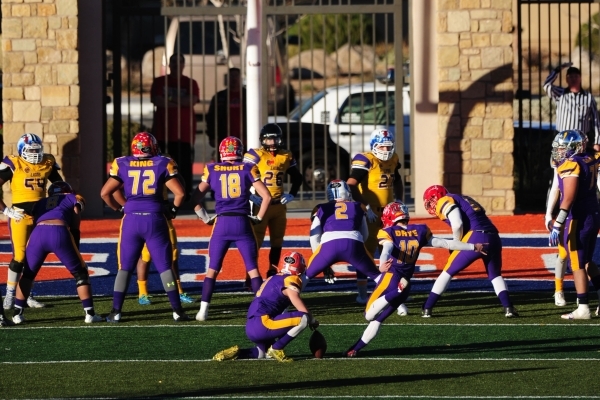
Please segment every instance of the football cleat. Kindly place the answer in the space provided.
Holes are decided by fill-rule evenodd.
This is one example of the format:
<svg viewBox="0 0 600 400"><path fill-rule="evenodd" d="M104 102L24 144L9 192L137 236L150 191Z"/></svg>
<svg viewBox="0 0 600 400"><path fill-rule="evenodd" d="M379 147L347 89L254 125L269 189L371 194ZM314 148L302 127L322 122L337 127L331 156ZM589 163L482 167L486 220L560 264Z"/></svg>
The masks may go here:
<svg viewBox="0 0 600 400"><path fill-rule="evenodd" d="M512 307L505 307L504 309L505 313L505 317L509 318L518 317L519 315L515 308L511 306Z"/></svg>
<svg viewBox="0 0 600 400"><path fill-rule="evenodd" d="M294 360L293 359L286 356L283 350L276 350L271 347L270 347L267 352L267 357L270 358L274 359L280 362L291 362Z"/></svg>
<svg viewBox="0 0 600 400"><path fill-rule="evenodd" d="M173 318L176 322L189 321L190 321L190 319L188 315L184 313L183 309L178 310L174 311L173 312Z"/></svg>
<svg viewBox="0 0 600 400"><path fill-rule="evenodd" d="M121 312L113 308L111 311L111 313L106 317L106 321L112 323L119 323L121 318Z"/></svg>
<svg viewBox="0 0 600 400"><path fill-rule="evenodd" d="M578 307L577 309L570 313L561 315L562 320L563 319L571 320L580 319L591 319L591 314L589 310L589 308Z"/></svg>
<svg viewBox="0 0 600 400"><path fill-rule="evenodd" d="M428 309L424 308L423 310L422 308L422 317L425 318L431 318L432 316L432 309Z"/></svg>
<svg viewBox="0 0 600 400"><path fill-rule="evenodd" d="M209 303L205 302L201 302L200 308L195 318L198 321L204 321L207 319L208 315L208 313Z"/></svg>
<svg viewBox="0 0 600 400"><path fill-rule="evenodd" d="M11 290L7 288L6 294L3 303L3 309L8 310L12 309L14 305L15 295L15 289Z"/></svg>
<svg viewBox="0 0 600 400"><path fill-rule="evenodd" d="M357 294L356 301L357 303L363 305L367 304L368 300L368 296L364 296L364 297L359 294L358 296Z"/></svg>
<svg viewBox="0 0 600 400"><path fill-rule="evenodd" d="M195 299L194 299L186 293L180 293L180 295L179 295L181 303L191 304L195 302Z"/></svg>
<svg viewBox="0 0 600 400"><path fill-rule="evenodd" d="M13 323L3 315L1 313L0 316L0 327L5 327L12 326Z"/></svg>
<svg viewBox="0 0 600 400"><path fill-rule="evenodd" d="M598 306L595 312L595 315L598 316L600 315L600 306Z"/></svg>
<svg viewBox="0 0 600 400"><path fill-rule="evenodd" d="M397 310L397 314L400 316L407 316L409 312L407 307L405 304L401 304L398 308Z"/></svg>
<svg viewBox="0 0 600 400"><path fill-rule="evenodd" d="M25 320L23 313L24 310L21 308L15 308L14 314L12 318L13 323L16 324L20 324L24 322Z"/></svg>
<svg viewBox="0 0 600 400"><path fill-rule="evenodd" d="M213 360L218 361L234 360L238 358L239 354L239 347L236 345L226 349L225 349L217 353L213 358Z"/></svg>
<svg viewBox="0 0 600 400"><path fill-rule="evenodd" d="M138 303L141 305L151 305L151 300L150 300L148 295L140 295L138 299Z"/></svg>
<svg viewBox="0 0 600 400"><path fill-rule="evenodd" d="M558 291L554 293L555 305L560 307L565 306L566 306L567 303L565 299L564 293L562 291Z"/></svg>
<svg viewBox="0 0 600 400"><path fill-rule="evenodd" d="M31 308L44 308L45 306L46 305L36 300L33 296L33 294L31 294L27 299L27 305Z"/></svg>
<svg viewBox="0 0 600 400"><path fill-rule="evenodd" d="M103 322L104 320L101 316L97 315L92 315L86 314L85 319L85 323L92 323Z"/></svg>

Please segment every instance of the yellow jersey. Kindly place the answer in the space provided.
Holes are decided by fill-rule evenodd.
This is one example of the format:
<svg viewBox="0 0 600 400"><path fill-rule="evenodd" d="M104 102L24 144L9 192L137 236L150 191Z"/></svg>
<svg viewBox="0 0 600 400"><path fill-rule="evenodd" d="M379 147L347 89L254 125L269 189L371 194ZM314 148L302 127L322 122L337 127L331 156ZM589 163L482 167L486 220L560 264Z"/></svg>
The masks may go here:
<svg viewBox="0 0 600 400"><path fill-rule="evenodd" d="M53 172L60 169L55 160L54 156L50 154L44 154L41 162L37 164L33 164L26 161L21 157L12 155L5 157L0 165L0 178L6 181L11 180L10 188L12 192L13 205L17 205L23 203L35 202L46 197L46 190L47 182Z"/></svg>
<svg viewBox="0 0 600 400"><path fill-rule="evenodd" d="M380 213L385 206L394 200L394 182L396 171L400 166L398 154L394 154L390 160L382 161L370 152L359 153L353 157L351 168L363 170L367 171L367 175L358 183L358 188L363 198L373 209L373 211Z"/></svg>
<svg viewBox="0 0 600 400"><path fill-rule="evenodd" d="M244 156L244 162L253 165L256 172L260 175L260 179L265 185L269 191L273 201L279 201L284 193L283 188L283 184L286 172L289 168L297 166L297 163L290 151L281 149L274 153L269 152L262 148L257 149L250 149Z"/></svg>

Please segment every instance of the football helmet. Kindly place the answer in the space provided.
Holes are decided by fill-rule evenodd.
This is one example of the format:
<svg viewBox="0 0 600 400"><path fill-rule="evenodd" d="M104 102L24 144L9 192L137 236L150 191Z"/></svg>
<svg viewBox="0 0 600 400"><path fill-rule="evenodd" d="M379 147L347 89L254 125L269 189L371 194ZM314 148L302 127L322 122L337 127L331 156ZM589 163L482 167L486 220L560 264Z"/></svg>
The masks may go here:
<svg viewBox="0 0 600 400"><path fill-rule="evenodd" d="M21 136L17 144L18 155L26 161L33 164L38 164L42 161L44 153L42 141L40 137L32 133L28 133Z"/></svg>
<svg viewBox="0 0 600 400"><path fill-rule="evenodd" d="M351 191L347 183L343 180L333 180L328 184L327 189L327 197L328 201L352 201L352 196Z"/></svg>
<svg viewBox="0 0 600 400"><path fill-rule="evenodd" d="M65 194L73 193L73 190L70 184L66 182L62 181L58 181L53 183L52 183L48 189L48 196L58 195Z"/></svg>
<svg viewBox="0 0 600 400"><path fill-rule="evenodd" d="M147 132L141 132L135 135L131 143L131 151L133 156L142 158L147 157L153 157L159 154L157 141L153 135Z"/></svg>
<svg viewBox="0 0 600 400"><path fill-rule="evenodd" d="M244 150L243 145L240 139L233 136L229 136L222 140L219 146L220 157L222 161L238 161L242 160Z"/></svg>
<svg viewBox="0 0 600 400"><path fill-rule="evenodd" d="M260 134L260 140L262 147L266 150L270 152L275 152L281 147L282 143L282 131L280 127L276 124L272 123L268 123L262 127ZM274 144L267 144L264 142L268 139L274 140Z"/></svg>
<svg viewBox="0 0 600 400"><path fill-rule="evenodd" d="M403 202L399 201L388 203L383 210L381 219L384 229L393 225L397 222L403 220L405 220L407 223L410 218L409 211L407 207Z"/></svg>
<svg viewBox="0 0 600 400"><path fill-rule="evenodd" d="M290 251L283 255L283 266L281 270L282 273L292 275L300 275L304 272L306 268L306 264L304 256L298 252Z"/></svg>
<svg viewBox="0 0 600 400"><path fill-rule="evenodd" d="M587 136L578 130L566 130L558 133L555 137L552 143L552 160L555 165L560 165L567 159L574 155L584 153L586 148Z"/></svg>
<svg viewBox="0 0 600 400"><path fill-rule="evenodd" d="M383 161L386 161L392 158L395 148L395 140L394 136L391 132L386 129L378 129L372 132L371 137L370 144L372 153L379 159ZM382 147L388 147L389 145L390 149L385 151Z"/></svg>
<svg viewBox="0 0 600 400"><path fill-rule="evenodd" d="M447 195L448 193L447 189L443 186L439 185L433 185L426 189L423 196L424 206L429 214L435 216L436 214L436 209L437 201L441 198Z"/></svg>

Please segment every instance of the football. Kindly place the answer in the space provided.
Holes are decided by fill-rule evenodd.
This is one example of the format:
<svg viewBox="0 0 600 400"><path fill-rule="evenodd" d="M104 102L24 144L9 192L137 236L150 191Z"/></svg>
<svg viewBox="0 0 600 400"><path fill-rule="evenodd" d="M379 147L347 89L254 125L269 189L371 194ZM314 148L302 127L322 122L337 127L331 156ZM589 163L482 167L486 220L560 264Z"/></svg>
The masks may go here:
<svg viewBox="0 0 600 400"><path fill-rule="evenodd" d="M325 338L318 330L314 330L310 338L309 342L309 346L310 350L314 357L319 359L323 358L326 352L327 348L327 343Z"/></svg>

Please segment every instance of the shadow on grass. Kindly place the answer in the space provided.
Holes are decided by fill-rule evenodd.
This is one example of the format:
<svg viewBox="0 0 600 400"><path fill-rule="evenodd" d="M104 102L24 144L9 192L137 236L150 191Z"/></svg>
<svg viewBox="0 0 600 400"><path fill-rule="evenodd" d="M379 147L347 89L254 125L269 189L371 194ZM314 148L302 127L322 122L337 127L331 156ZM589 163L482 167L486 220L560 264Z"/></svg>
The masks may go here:
<svg viewBox="0 0 600 400"><path fill-rule="evenodd" d="M327 389L334 393L336 388L347 388L373 385L406 383L431 382L438 380L455 379L462 379L466 377L490 374L511 374L549 369L540 367L536 368L517 368L500 370L457 373L408 374L397 374L378 376L343 378L338 379L326 377L321 380L304 381L270 384L258 384L250 386L237 387L231 384L221 388L209 388L196 391L191 391L174 394L170 393L159 394L149 397L142 397L146 399L189 397L197 396L204 397L226 395L256 395L266 393L276 398L277 394L291 393L295 394L311 390Z"/></svg>

